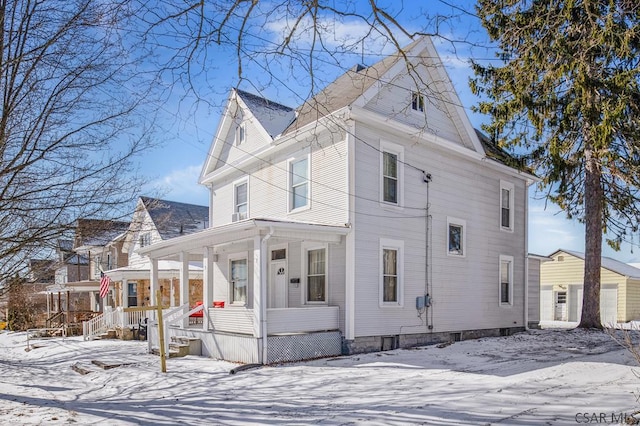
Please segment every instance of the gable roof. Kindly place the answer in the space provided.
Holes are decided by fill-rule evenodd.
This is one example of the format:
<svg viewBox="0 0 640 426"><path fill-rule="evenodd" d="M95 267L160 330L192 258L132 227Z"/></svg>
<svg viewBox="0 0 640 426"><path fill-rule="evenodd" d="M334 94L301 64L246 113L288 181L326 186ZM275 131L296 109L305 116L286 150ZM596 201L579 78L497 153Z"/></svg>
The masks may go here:
<svg viewBox="0 0 640 426"><path fill-rule="evenodd" d="M120 235L124 233L129 229L129 222L123 222L110 220L96 219L78 219L77 224L74 244L76 249L82 247L97 247L106 245Z"/></svg>
<svg viewBox="0 0 640 426"><path fill-rule="evenodd" d="M253 115L259 122L272 139L283 132L295 118L295 112L293 108L281 104L242 90L236 88L235 90L238 96L244 103Z"/></svg>
<svg viewBox="0 0 640 426"><path fill-rule="evenodd" d="M397 52L368 67L361 65L356 65L343 74L296 110L296 119L283 133L290 133L329 114L353 103L368 89L377 82L399 61L404 58L401 52ZM423 39L419 38L402 50L408 52Z"/></svg>
<svg viewBox="0 0 640 426"><path fill-rule="evenodd" d="M209 221L209 210L207 206L197 205L153 198L141 196L140 201L149 215L161 237L164 240L206 229Z"/></svg>
<svg viewBox="0 0 640 426"><path fill-rule="evenodd" d="M630 265L616 260L608 257L602 256L601 259L601 266L606 269L612 272L625 276L632 278L636 278L640 279L640 269L634 267ZM585 259L585 254L581 252L574 251L570 250L560 249L550 255L550 257L553 256L559 252L563 252L583 260Z"/></svg>

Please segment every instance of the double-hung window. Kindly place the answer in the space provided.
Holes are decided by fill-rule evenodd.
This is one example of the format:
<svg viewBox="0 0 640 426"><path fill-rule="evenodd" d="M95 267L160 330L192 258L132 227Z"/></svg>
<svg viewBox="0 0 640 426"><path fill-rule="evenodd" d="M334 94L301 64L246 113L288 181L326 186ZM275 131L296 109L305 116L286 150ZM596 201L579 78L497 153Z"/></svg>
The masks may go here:
<svg viewBox="0 0 640 426"><path fill-rule="evenodd" d="M234 184L234 211L237 215L238 220L246 219L248 216L248 185L247 180Z"/></svg>
<svg viewBox="0 0 640 426"><path fill-rule="evenodd" d="M137 282L129 282L127 283L128 289L128 302L127 306L132 307L136 307L138 302L137 301Z"/></svg>
<svg viewBox="0 0 640 426"><path fill-rule="evenodd" d="M148 232L141 234L139 238L139 245L141 248L144 247L149 246L151 243L151 234Z"/></svg>
<svg viewBox="0 0 640 426"><path fill-rule="evenodd" d="M247 291L248 285L247 278L248 276L247 261L246 257L241 259L234 259L230 260L230 276L232 303L246 303L247 299Z"/></svg>
<svg viewBox="0 0 640 426"><path fill-rule="evenodd" d="M326 252L326 248L306 249L306 303L327 303L327 281L326 277L327 271Z"/></svg>
<svg viewBox="0 0 640 426"><path fill-rule="evenodd" d="M509 231L514 231L514 185L508 182L502 181L500 183L500 225L502 230Z"/></svg>
<svg viewBox="0 0 640 426"><path fill-rule="evenodd" d="M380 306L402 306L403 283L402 281L403 265L403 249L404 245L403 241L392 240L388 239L380 239L380 283L379 296Z"/></svg>
<svg viewBox="0 0 640 426"><path fill-rule="evenodd" d="M499 273L500 277L499 300L501 305L511 305L513 301L513 256L500 255L500 269Z"/></svg>
<svg viewBox="0 0 640 426"><path fill-rule="evenodd" d="M466 254L466 221L457 218L447 217L447 255L464 257Z"/></svg>
<svg viewBox="0 0 640 426"><path fill-rule="evenodd" d="M390 205L402 206L402 186L403 164L403 148L398 145L385 142L381 142L381 189L381 202Z"/></svg>
<svg viewBox="0 0 640 426"><path fill-rule="evenodd" d="M304 208L309 206L309 159L307 155L303 158L290 161L289 166L290 198L290 211Z"/></svg>

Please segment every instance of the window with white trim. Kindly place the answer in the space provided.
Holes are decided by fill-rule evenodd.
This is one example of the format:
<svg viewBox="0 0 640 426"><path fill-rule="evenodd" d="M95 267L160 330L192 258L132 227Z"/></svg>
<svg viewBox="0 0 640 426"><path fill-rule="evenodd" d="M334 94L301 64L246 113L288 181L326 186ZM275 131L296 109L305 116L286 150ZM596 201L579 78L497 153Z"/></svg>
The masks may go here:
<svg viewBox="0 0 640 426"><path fill-rule="evenodd" d="M247 300L248 276L247 257L244 258L230 259L230 285L231 303L241 304L245 304Z"/></svg>
<svg viewBox="0 0 640 426"><path fill-rule="evenodd" d="M321 248L309 248L305 250L305 262L306 278L305 283L306 303L327 303L327 261L326 256L327 250L326 246Z"/></svg>
<svg viewBox="0 0 640 426"><path fill-rule="evenodd" d="M310 188L309 181L309 176L310 172L309 167L309 157L305 156L304 158L289 161L289 178L290 206L289 210L292 211L309 207Z"/></svg>
<svg viewBox="0 0 640 426"><path fill-rule="evenodd" d="M514 228L514 185L508 182L500 181L500 225L502 230L513 232Z"/></svg>
<svg viewBox="0 0 640 426"><path fill-rule="evenodd" d="M149 246L151 243L151 234L148 232L144 233L139 236L139 245L141 248L144 247Z"/></svg>
<svg viewBox="0 0 640 426"><path fill-rule="evenodd" d="M238 219L240 220L248 218L248 183L246 179L244 181L234 184L234 213L238 213Z"/></svg>
<svg viewBox="0 0 640 426"><path fill-rule="evenodd" d="M235 139L236 145L239 145L245 142L246 138L246 125L245 123L241 123L237 125Z"/></svg>
<svg viewBox="0 0 640 426"><path fill-rule="evenodd" d="M466 221L451 217L447 217L447 255L464 257L466 254Z"/></svg>
<svg viewBox="0 0 640 426"><path fill-rule="evenodd" d="M424 112L425 108L424 95L423 95L419 92L414 92L412 93L412 97L411 106L412 110L420 112Z"/></svg>
<svg viewBox="0 0 640 426"><path fill-rule="evenodd" d="M402 198L403 156L404 151L402 146L386 142L381 142L380 168L381 172L380 177L380 191L381 195L380 199L384 204L402 206Z"/></svg>
<svg viewBox="0 0 640 426"><path fill-rule="evenodd" d="M512 305L513 301L513 256L500 255L500 269L499 274L500 278L499 297L499 301L501 305Z"/></svg>
<svg viewBox="0 0 640 426"><path fill-rule="evenodd" d="M404 241L385 239L380 239L380 279L379 298L380 306L402 306L403 282L403 255Z"/></svg>

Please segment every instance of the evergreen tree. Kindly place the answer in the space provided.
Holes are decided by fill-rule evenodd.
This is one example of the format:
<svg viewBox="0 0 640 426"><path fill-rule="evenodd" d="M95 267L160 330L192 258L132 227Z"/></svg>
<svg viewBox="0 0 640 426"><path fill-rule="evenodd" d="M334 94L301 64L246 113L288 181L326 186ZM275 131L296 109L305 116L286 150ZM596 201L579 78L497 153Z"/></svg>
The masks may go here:
<svg viewBox="0 0 640 426"><path fill-rule="evenodd" d="M476 76L471 85L474 92L484 97L478 109L491 116L491 123L483 128L503 146L522 153L542 179L539 186L547 191L550 199L561 207L569 218L576 218L585 224L584 298L580 328L600 328L600 272L603 235L614 249L618 249L625 238L638 231L639 216L637 198L640 185L640 77L640 6L634 1L542 0L479 0L477 11L491 38L498 45L500 65L474 65Z"/></svg>

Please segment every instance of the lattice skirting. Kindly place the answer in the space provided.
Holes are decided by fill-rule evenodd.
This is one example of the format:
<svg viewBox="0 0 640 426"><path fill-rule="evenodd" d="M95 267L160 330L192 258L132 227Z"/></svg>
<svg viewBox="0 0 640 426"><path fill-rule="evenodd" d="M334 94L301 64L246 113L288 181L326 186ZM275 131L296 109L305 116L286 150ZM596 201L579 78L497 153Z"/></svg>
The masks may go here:
<svg viewBox="0 0 640 426"><path fill-rule="evenodd" d="M288 362L340 355L342 352L342 339L340 331L277 336L269 336L268 341L268 363Z"/></svg>

